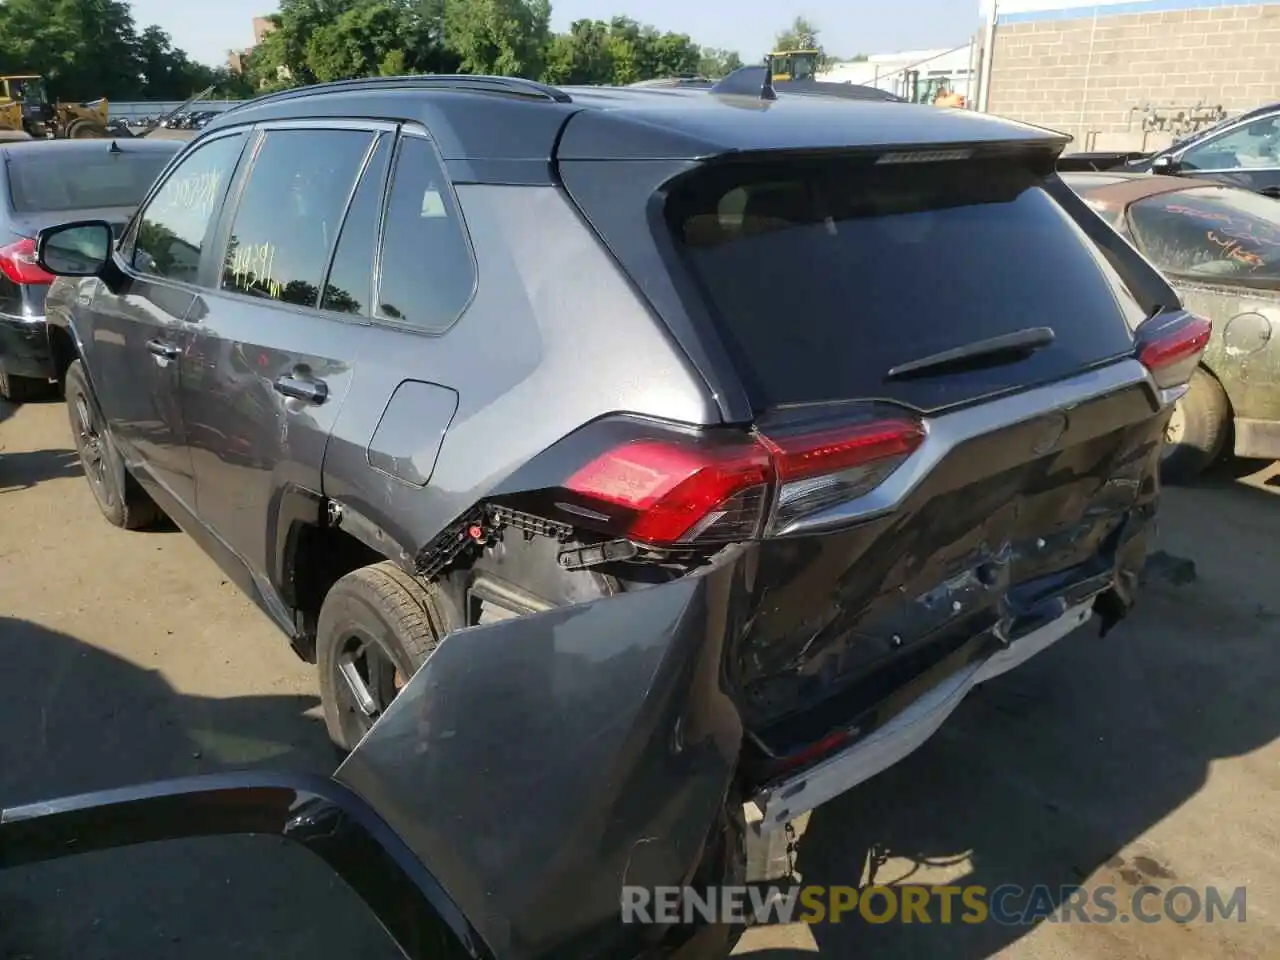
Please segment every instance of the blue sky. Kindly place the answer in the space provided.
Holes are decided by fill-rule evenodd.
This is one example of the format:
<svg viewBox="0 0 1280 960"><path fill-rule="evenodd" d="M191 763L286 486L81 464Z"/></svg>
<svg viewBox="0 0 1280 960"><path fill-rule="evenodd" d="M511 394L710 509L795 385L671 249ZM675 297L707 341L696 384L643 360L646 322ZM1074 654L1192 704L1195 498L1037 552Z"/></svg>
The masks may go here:
<svg viewBox="0 0 1280 960"><path fill-rule="evenodd" d="M872 53L961 45L978 26L979 0L901 0L897 4L876 0L805 0L802 6L757 0L552 0L554 28L561 29L580 17L605 19L621 13L664 30L687 33L701 45L735 49L748 61L766 52L775 33L800 14L819 26L825 48L834 55L849 56L859 52ZM201 0L132 0L133 13L140 29L154 23L168 31L175 44L197 60L217 65L225 62L225 51L252 43L252 17L273 11L274 0L220 0L216 4Z"/></svg>

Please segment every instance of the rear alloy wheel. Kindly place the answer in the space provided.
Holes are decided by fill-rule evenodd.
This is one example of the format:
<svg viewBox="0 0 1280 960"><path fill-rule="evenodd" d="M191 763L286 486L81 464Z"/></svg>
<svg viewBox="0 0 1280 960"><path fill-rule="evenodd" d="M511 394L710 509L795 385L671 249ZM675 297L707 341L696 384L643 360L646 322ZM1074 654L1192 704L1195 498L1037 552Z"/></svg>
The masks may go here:
<svg viewBox="0 0 1280 960"><path fill-rule="evenodd" d="M444 637L462 621L454 605L437 585L423 583L388 561L353 571L338 580L325 597L318 620L316 654L322 704L329 736L341 751L351 751Z"/></svg>
<svg viewBox="0 0 1280 960"><path fill-rule="evenodd" d="M65 379L65 394L71 429L84 472L103 516L114 526L133 530L146 528L158 522L163 515L159 508L128 474L106 428L101 414L89 388L81 363L77 360L68 367Z"/></svg>
<svg viewBox="0 0 1280 960"><path fill-rule="evenodd" d="M1166 427L1164 446L1161 455L1161 478L1166 484L1175 485L1192 482L1221 455L1229 432L1231 414L1229 400L1219 382L1205 370L1198 368L1193 375L1186 394L1177 401Z"/></svg>

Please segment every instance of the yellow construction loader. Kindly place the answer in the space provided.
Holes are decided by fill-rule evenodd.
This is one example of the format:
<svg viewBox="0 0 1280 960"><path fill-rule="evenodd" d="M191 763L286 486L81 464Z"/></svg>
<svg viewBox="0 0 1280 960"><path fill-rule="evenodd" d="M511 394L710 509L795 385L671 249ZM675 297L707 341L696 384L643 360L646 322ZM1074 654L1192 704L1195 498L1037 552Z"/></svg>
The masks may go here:
<svg viewBox="0 0 1280 960"><path fill-rule="evenodd" d="M776 51L768 54L767 59L772 68L772 80L777 81L797 81L814 80L821 64L822 54L820 50L808 50Z"/></svg>
<svg viewBox="0 0 1280 960"><path fill-rule="evenodd" d="M33 138L99 138L111 135L108 131L108 103L105 98L85 103L51 102L47 94L43 78L37 75L2 75L0 79L0 133L9 134L3 139L12 139L14 135L24 133Z"/></svg>

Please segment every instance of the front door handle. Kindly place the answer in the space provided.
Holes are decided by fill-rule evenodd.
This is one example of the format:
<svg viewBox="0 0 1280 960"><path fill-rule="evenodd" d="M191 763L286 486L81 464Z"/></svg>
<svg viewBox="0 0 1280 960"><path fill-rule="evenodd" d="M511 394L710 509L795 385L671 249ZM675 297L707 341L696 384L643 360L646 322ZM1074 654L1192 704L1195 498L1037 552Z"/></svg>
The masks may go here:
<svg viewBox="0 0 1280 960"><path fill-rule="evenodd" d="M322 380L302 379L297 377L285 375L275 380L273 385L275 390L282 395L316 405L324 403L327 398L328 392L326 383Z"/></svg>
<svg viewBox="0 0 1280 960"><path fill-rule="evenodd" d="M172 344L156 339L148 341L146 345L148 352L159 358L166 359L173 359L178 357L180 353L180 348Z"/></svg>

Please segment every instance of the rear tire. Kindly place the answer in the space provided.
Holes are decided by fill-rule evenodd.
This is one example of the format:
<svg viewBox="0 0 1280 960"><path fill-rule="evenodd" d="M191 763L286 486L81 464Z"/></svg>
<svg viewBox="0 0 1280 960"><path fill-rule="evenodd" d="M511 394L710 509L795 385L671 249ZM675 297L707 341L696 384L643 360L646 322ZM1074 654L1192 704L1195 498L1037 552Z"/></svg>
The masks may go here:
<svg viewBox="0 0 1280 960"><path fill-rule="evenodd" d="M462 623L460 612L439 585L422 583L390 562L383 562L347 573L329 589L319 613L316 642L316 658L324 717L330 737L341 752L351 750L448 633ZM368 697L372 713L362 709L357 684Z"/></svg>
<svg viewBox="0 0 1280 960"><path fill-rule="evenodd" d="M1168 427L1161 463L1161 477L1163 482L1170 485L1186 484L1194 480L1221 455L1230 430L1231 412L1229 399L1219 382L1204 369L1197 369L1191 379L1187 393L1177 402Z"/></svg>
<svg viewBox="0 0 1280 960"><path fill-rule="evenodd" d="M88 384L81 362L77 359L68 368L65 378L65 393L70 424L82 467L101 512L108 522L123 529L136 530L153 526L164 517L163 512L127 472Z"/></svg>
<svg viewBox="0 0 1280 960"><path fill-rule="evenodd" d="M39 379L21 376L10 375L0 367L0 396L12 403L23 403L45 398L52 395L52 391L48 382Z"/></svg>

